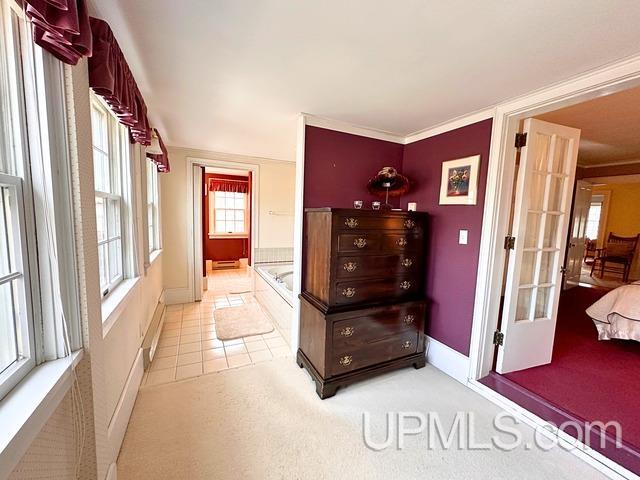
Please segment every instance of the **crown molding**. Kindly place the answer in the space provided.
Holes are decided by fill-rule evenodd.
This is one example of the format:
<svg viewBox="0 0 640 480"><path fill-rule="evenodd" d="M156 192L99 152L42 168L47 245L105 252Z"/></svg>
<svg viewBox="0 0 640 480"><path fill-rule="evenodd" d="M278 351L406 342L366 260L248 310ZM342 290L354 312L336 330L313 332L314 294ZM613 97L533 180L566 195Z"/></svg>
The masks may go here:
<svg viewBox="0 0 640 480"><path fill-rule="evenodd" d="M589 177L581 179L597 185L598 184L604 185L609 184L635 184L640 183L640 174L629 174L627 175L609 176Z"/></svg>
<svg viewBox="0 0 640 480"><path fill-rule="evenodd" d="M597 168L628 165L636 164L640 164L640 159L634 159L632 160L626 160L610 162L599 164L589 165L585 165L578 163L578 167L586 169Z"/></svg>
<svg viewBox="0 0 640 480"><path fill-rule="evenodd" d="M300 114L304 117L305 125L317 127L370 138L401 144L405 144L405 136L397 133L360 126L341 121L306 113Z"/></svg>
<svg viewBox="0 0 640 480"><path fill-rule="evenodd" d="M489 119L494 117L495 107L491 107L463 115L441 123L428 128L417 131L410 134L405 137L405 144L409 144L463 127L485 120Z"/></svg>
<svg viewBox="0 0 640 480"><path fill-rule="evenodd" d="M405 145L431 137L494 117L495 108L491 107L458 117L425 129L420 130L405 136L397 133L361 126L350 124L350 123L306 113L301 114L305 121L305 125L312 126L355 135L397 143Z"/></svg>

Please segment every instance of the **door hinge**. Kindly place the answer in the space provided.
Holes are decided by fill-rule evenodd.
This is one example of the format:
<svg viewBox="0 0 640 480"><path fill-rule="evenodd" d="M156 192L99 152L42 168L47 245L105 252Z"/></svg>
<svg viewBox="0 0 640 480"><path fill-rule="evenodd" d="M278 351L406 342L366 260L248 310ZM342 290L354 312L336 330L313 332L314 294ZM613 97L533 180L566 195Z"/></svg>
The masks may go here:
<svg viewBox="0 0 640 480"><path fill-rule="evenodd" d="M526 146L527 134L528 133L516 133L515 138L515 148L519 149L525 146Z"/></svg>
<svg viewBox="0 0 640 480"><path fill-rule="evenodd" d="M510 235L505 236L504 247L507 250L513 250L515 247L515 242L516 238Z"/></svg>
<svg viewBox="0 0 640 480"><path fill-rule="evenodd" d="M504 339L504 335L501 331L497 330L494 333L493 340L493 344L497 346L503 346Z"/></svg>

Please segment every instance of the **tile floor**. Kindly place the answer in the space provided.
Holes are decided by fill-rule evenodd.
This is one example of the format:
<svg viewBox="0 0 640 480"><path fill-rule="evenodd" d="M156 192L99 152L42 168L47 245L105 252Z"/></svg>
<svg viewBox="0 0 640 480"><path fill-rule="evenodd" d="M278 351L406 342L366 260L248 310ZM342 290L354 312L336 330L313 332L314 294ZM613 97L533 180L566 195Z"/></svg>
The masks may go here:
<svg viewBox="0 0 640 480"><path fill-rule="evenodd" d="M147 386L170 382L271 360L270 359L292 355L285 340L275 328L271 333L223 341L217 338L213 311L217 309L237 306L246 302L255 301L250 293L229 293L245 291L244 285L249 285L245 271L232 271L214 272L209 274L209 290L204 293L202 302L167 306L164 315L164 325L153 362L143 377L142 386Z"/></svg>

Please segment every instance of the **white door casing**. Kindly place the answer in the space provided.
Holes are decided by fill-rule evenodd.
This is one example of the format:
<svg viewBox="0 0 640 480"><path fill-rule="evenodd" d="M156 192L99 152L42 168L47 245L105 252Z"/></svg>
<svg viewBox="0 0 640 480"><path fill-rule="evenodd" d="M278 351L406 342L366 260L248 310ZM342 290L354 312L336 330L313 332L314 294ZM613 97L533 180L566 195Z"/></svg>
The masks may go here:
<svg viewBox="0 0 640 480"><path fill-rule="evenodd" d="M203 288L204 282L202 269L203 255L202 205L203 199L203 178L202 167L198 165L192 165L193 191L193 207L194 243L194 256L193 260L195 273L194 282L195 283L193 293L194 301L198 302L202 300Z"/></svg>
<svg viewBox="0 0 640 480"><path fill-rule="evenodd" d="M580 134L580 130L529 118L524 123L524 131L527 135L526 145L521 149L521 157L516 186L516 197L512 235L515 239L514 250L509 257L501 331L504 335L503 344L498 351L496 369L498 373L506 373L549 363L552 354L559 297L562 285L562 269L565 253Z"/></svg>
<svg viewBox="0 0 640 480"><path fill-rule="evenodd" d="M576 180L576 186L571 219L570 236L567 252L567 257L565 265L566 269L564 284L564 289L569 289L577 286L580 280L584 258L587 222L592 198L592 184L584 180Z"/></svg>

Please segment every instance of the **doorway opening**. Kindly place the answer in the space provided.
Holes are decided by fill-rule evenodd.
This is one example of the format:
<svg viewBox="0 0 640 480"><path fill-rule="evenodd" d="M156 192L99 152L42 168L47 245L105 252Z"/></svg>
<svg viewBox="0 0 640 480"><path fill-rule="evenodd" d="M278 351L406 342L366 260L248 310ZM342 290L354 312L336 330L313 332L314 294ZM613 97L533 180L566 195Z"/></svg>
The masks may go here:
<svg viewBox="0 0 640 480"><path fill-rule="evenodd" d="M251 264L251 218L254 213L251 208L252 190L252 171L217 167L202 167L203 171L203 191L202 220L203 246L202 246L205 276L215 270L245 268Z"/></svg>
<svg viewBox="0 0 640 480"><path fill-rule="evenodd" d="M545 420L558 424L571 421L576 427L565 432L636 473L640 472L640 426L634 406L640 393L640 387L632 380L640 369L640 273L640 140L637 135L640 118L640 89L634 88L535 116L521 122L521 131L527 134L526 145L515 157L513 192L509 226L512 250L508 250L502 285L503 299L493 356L493 368L480 382ZM606 427L590 428L595 422L603 422ZM619 435L622 446L615 446Z"/></svg>

